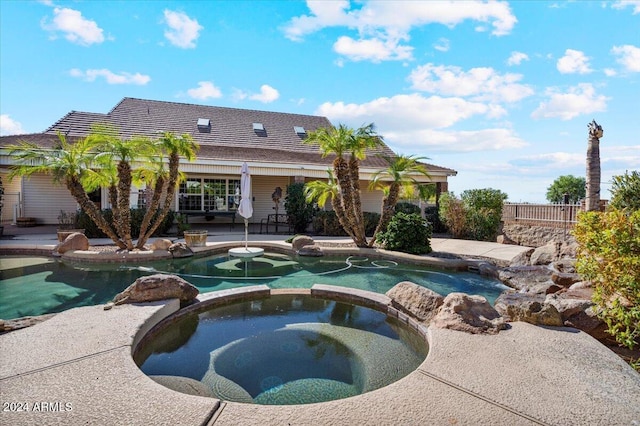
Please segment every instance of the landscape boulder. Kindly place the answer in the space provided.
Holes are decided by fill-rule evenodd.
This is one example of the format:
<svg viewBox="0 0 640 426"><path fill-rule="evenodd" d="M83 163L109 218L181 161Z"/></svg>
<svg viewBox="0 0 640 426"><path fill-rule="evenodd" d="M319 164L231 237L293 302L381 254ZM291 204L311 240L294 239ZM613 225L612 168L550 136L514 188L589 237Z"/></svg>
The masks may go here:
<svg viewBox="0 0 640 426"><path fill-rule="evenodd" d="M385 294L392 300L392 307L409 314L421 322L428 323L435 315L439 307L443 304L444 300L443 296L427 288L406 280L397 284Z"/></svg>
<svg viewBox="0 0 640 426"><path fill-rule="evenodd" d="M562 326L563 322L562 318L556 307L551 304L545 302L545 296L534 293L519 293L511 291L507 291L502 293L496 300L494 304L496 310L509 322L521 321L536 325L555 326Z"/></svg>
<svg viewBox="0 0 640 426"><path fill-rule="evenodd" d="M558 248L558 243L552 242L546 245L536 248L531 255L530 260L530 265L547 265L551 263L556 259Z"/></svg>
<svg viewBox="0 0 640 426"><path fill-rule="evenodd" d="M66 237L64 241L57 246L55 251L60 254L63 254L69 251L80 250L85 251L89 249L89 240L84 234L79 232L75 232Z"/></svg>
<svg viewBox="0 0 640 426"><path fill-rule="evenodd" d="M197 297L199 290L185 280L175 275L161 274L148 275L139 278L122 292L116 295L113 301L116 305L127 303L132 303L147 302L177 298L182 302L187 302L191 301Z"/></svg>
<svg viewBox="0 0 640 426"><path fill-rule="evenodd" d="M594 291L590 288L582 288L578 289L570 289L566 291L547 296L544 302L555 307L561 315L564 325L569 327L573 327L589 334L593 337L600 340L605 339L610 336L606 332L606 324L597 315L598 309L591 299Z"/></svg>
<svg viewBox="0 0 640 426"><path fill-rule="evenodd" d="M312 237L311 237L304 235L297 235L292 241L292 249L296 252L297 252L302 248L306 246L313 246L315 243Z"/></svg>
<svg viewBox="0 0 640 426"><path fill-rule="evenodd" d="M312 244L314 245L310 245L304 246L297 251L297 254L300 256L316 257L320 257L324 255L321 249L318 245Z"/></svg>
<svg viewBox="0 0 640 426"><path fill-rule="evenodd" d="M193 250L184 243L180 242L181 243L175 243L169 246L168 250L172 255L173 258L179 258L190 257L194 255Z"/></svg>
<svg viewBox="0 0 640 426"><path fill-rule="evenodd" d="M171 240L159 238L154 240L152 244L150 246L150 250L154 251L169 250L172 244Z"/></svg>
<svg viewBox="0 0 640 426"><path fill-rule="evenodd" d="M443 328L467 332L474 334L496 334L501 330L507 327L503 319L500 315L488 302L484 297L462 293L450 293L445 297L442 305L430 323L430 327Z"/></svg>
<svg viewBox="0 0 640 426"><path fill-rule="evenodd" d="M545 266L512 266L498 271L498 279L508 286L519 290L533 287L539 284L548 282L551 283L552 270Z"/></svg>

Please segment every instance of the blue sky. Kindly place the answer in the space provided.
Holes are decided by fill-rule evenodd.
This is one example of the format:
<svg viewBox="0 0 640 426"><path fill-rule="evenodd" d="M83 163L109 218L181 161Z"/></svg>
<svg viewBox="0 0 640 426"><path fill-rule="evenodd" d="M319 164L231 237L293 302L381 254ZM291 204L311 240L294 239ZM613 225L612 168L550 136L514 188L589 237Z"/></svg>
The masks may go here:
<svg viewBox="0 0 640 426"><path fill-rule="evenodd" d="M429 157L429 162L457 170L459 175L450 179L450 189L458 194L467 189L494 187L508 193L510 201L544 202L547 187L560 175L584 176L588 123L594 118L604 129L601 147L603 198L607 198L610 177L640 167L640 1L587 1L565 2L529 1L245 1L0 1L0 107L2 135L41 132L72 110L106 113L124 97L128 97L326 116L335 124L343 123L355 127L373 122L395 152Z"/></svg>

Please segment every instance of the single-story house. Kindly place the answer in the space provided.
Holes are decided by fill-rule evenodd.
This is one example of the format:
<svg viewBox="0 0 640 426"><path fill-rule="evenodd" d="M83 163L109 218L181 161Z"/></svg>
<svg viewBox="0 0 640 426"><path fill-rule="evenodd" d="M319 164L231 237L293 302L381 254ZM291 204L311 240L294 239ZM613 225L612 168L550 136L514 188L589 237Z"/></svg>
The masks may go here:
<svg viewBox="0 0 640 426"><path fill-rule="evenodd" d="M58 140L57 131L72 139L87 136L93 123L109 123L118 129L122 137L140 136L157 137L159 132L168 131L178 135L189 133L201 147L194 162L181 161L181 170L188 177L180 186L175 198L175 211L234 211L237 207L241 165L247 161L251 171L254 214L250 222L256 223L273 213L275 206L272 196L276 188L281 188L283 193L278 210L283 213L287 186L291 183L326 179L333 157L322 158L317 146L303 143L308 133L322 127L328 128L332 125L326 117L230 108L130 98L125 98L106 114L75 111L70 112L42 133L5 136L0 137L0 172L5 188L5 201L1 220L5 223L14 222L19 217L35 217L38 224L56 224L60 211L74 211L78 206L64 185L53 184L51 176L37 175L30 178L16 178L9 182L6 175L12 160L5 148L22 140L33 142L43 147L52 147ZM376 154L394 156L393 151L385 144L377 149L369 152L360 169L363 211L380 212L382 191L370 191L367 187L373 173L385 167L385 161ZM422 177L422 181L435 183L438 191L447 191L447 177L457 175L455 170L428 164L430 179ZM107 190L103 189L92 194L92 199L103 208L108 207ZM136 205L141 201L133 193L132 204ZM196 216L190 219L191 224L205 218ZM215 219L228 221L229 217Z"/></svg>

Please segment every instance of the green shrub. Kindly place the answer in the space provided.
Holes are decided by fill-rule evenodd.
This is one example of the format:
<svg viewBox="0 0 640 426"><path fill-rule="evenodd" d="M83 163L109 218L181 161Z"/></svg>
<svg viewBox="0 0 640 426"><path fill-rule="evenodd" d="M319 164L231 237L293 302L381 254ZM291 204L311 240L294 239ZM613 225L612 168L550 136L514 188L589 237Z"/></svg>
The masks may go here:
<svg viewBox="0 0 640 426"><path fill-rule="evenodd" d="M314 234L318 235L333 236L348 236L340 224L334 211L317 211L312 220L312 226ZM365 229L366 235L373 235L380 218L380 214L373 212L363 212L363 216L365 224Z"/></svg>
<svg viewBox="0 0 640 426"><path fill-rule="evenodd" d="M316 208L312 203L307 202L304 192L304 183L293 183L288 186L284 205L293 229L294 233L305 233L309 223L311 222Z"/></svg>
<svg viewBox="0 0 640 426"><path fill-rule="evenodd" d="M421 213L420 207L412 203L406 202L398 202L395 206L395 212L402 212L408 214L416 214L420 215Z"/></svg>
<svg viewBox="0 0 640 426"><path fill-rule="evenodd" d="M600 309L600 316L607 324L609 333L620 343L631 349L640 342L640 210L629 212L612 208L605 212L581 212L573 232L579 245L576 266L578 273L594 285L593 300Z"/></svg>
<svg viewBox="0 0 640 426"><path fill-rule="evenodd" d="M464 191L459 199L452 193L443 194L440 201L440 216L454 238L464 238L488 241L494 240L500 228L503 204L508 195L496 189L487 189L477 189Z"/></svg>
<svg viewBox="0 0 640 426"><path fill-rule="evenodd" d="M630 175L627 171L624 175L617 176L613 176L612 181L613 181L611 191L613 195L611 201L610 206L620 210L627 209L632 211L636 210L640 210L640 173L637 171L632 171Z"/></svg>
<svg viewBox="0 0 640 426"><path fill-rule="evenodd" d="M439 215L447 230L451 233L454 238L464 238L466 235L466 214L463 202L459 199L451 192L447 193L443 193L440 199L440 204Z"/></svg>
<svg viewBox="0 0 640 426"><path fill-rule="evenodd" d="M380 219L381 214L374 212L363 212L363 217L365 225L365 233L368 237L373 235L378 224Z"/></svg>
<svg viewBox="0 0 640 426"><path fill-rule="evenodd" d="M469 238L484 241L494 241L498 233L501 221L503 204L508 195L499 190L488 188L486 189L477 189L464 191L461 196L466 212L466 233Z"/></svg>
<svg viewBox="0 0 640 426"><path fill-rule="evenodd" d="M77 227L81 229L85 229L85 235L89 238L105 238L107 237L102 230L99 229L87 214L83 211L79 211L77 218ZM140 209L131 209L131 234L135 239L139 234L141 225L146 209L142 208ZM173 211L169 211L161 224L153 235L165 235L171 227L175 218L175 214ZM110 223L112 223L113 217L111 209L103 209L101 212L102 216ZM152 219L151 223L153 223L158 213L156 213Z"/></svg>
<svg viewBox="0 0 640 426"><path fill-rule="evenodd" d="M392 218L387 227L386 231L379 234L376 241L385 249L414 254L423 254L431 252L430 239L432 234L431 225L418 214L408 214L401 212L397 212Z"/></svg>
<svg viewBox="0 0 640 426"><path fill-rule="evenodd" d="M427 206L424 210L425 214L425 218L431 225L434 233L443 233L447 231L446 225L442 221L440 217L438 207L434 206Z"/></svg>
<svg viewBox="0 0 640 426"><path fill-rule="evenodd" d="M314 234L320 235L331 236L346 236L347 234L344 230L339 223L336 215L334 211L318 211L312 220L312 225Z"/></svg>

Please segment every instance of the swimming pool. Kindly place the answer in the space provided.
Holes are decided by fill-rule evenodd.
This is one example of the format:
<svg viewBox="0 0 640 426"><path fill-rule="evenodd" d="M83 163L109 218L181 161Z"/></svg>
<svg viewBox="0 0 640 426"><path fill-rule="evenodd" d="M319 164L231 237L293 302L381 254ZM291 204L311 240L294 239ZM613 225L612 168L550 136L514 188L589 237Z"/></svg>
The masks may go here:
<svg viewBox="0 0 640 426"><path fill-rule="evenodd" d="M318 258L309 258L266 252L264 256L250 260L231 258L226 255L215 255L198 258L175 259L167 261L146 263L142 266L129 266L117 264L71 263L51 258L7 256L0 259L0 318L8 319L31 315L59 312L74 307L106 303L141 276L162 272L180 275L204 292L265 283L271 288L309 288L314 284L328 284L384 293L400 281L411 281L445 295L453 291L483 295L492 303L506 287L501 282L470 272L451 272L417 265L401 264L387 260L377 260L354 256L344 257L330 256Z"/></svg>

